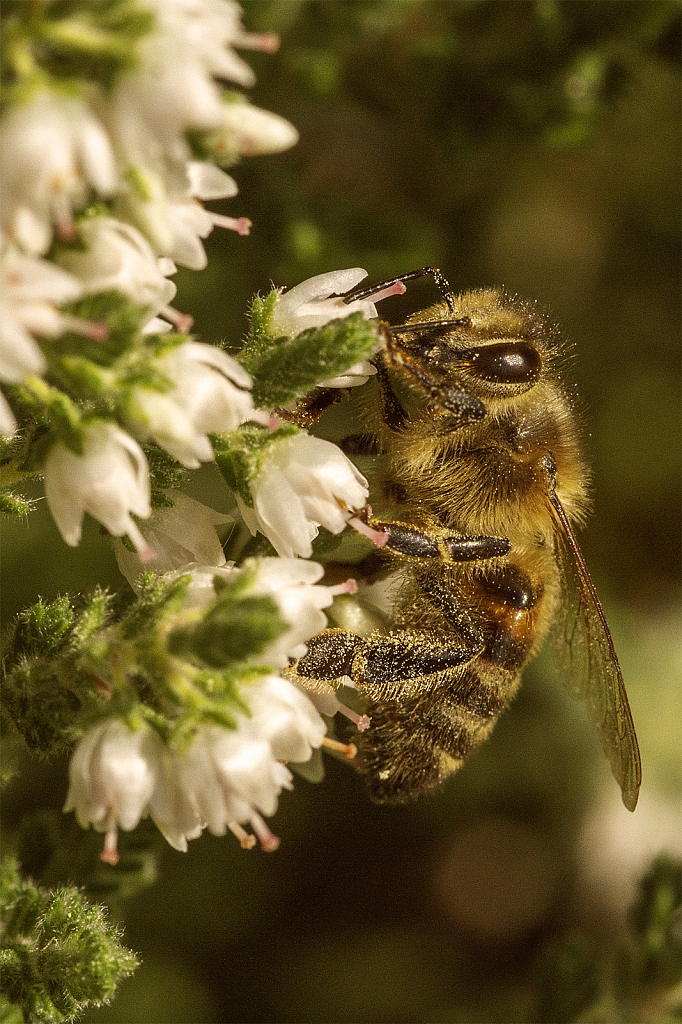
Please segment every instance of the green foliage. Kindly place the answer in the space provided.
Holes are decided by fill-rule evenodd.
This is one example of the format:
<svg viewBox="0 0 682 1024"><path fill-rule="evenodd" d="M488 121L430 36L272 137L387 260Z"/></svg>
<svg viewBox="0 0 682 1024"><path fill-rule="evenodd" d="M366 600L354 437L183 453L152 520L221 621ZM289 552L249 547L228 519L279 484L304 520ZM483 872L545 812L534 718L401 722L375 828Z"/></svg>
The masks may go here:
<svg viewBox="0 0 682 1024"><path fill-rule="evenodd" d="M21 879L15 862L6 860L0 868L0 907L2 911L2 942L0 948L0 985L7 1001L21 1010L25 1024L58 1024L72 1020L89 1005L99 1005L110 1000L120 980L133 972L137 964L135 956L121 945L117 929L108 923L101 907L90 905L76 889L64 887L49 892Z"/></svg>
<svg viewBox="0 0 682 1024"><path fill-rule="evenodd" d="M267 597L239 597L229 585L220 591L213 606L200 622L176 628L170 634L168 640L169 651L173 654L213 668L224 668L249 656L256 655L286 630L286 625L281 619L274 601Z"/></svg>
<svg viewBox="0 0 682 1024"><path fill-rule="evenodd" d="M34 82L53 79L57 83L87 80L109 88L119 73L136 65L136 43L153 28L154 20L150 11L129 0L84 0L76 5L67 0L38 5L20 0L3 0L2 85L16 96Z"/></svg>
<svg viewBox="0 0 682 1024"><path fill-rule="evenodd" d="M682 905L682 863L660 855L653 861L640 883L639 893L630 913L631 928L627 944L617 951L600 949L585 936L573 933L560 937L543 949L538 975L538 1005L534 1019L540 1024L550 1021L560 1024L583 1021L602 1021L606 1024L630 1024L634 1022L667 1024L680 1019L681 1003L678 989L682 978L682 942L679 932L679 918Z"/></svg>
<svg viewBox="0 0 682 1024"><path fill-rule="evenodd" d="M263 303L256 299L252 323L252 336L246 343L240 354L240 361L254 378L253 393L255 403L258 407L271 408L283 405L313 389L318 381L335 376L374 352L378 346L377 328L360 313L354 313L346 318L332 320L322 328L305 330L293 338L279 337L267 337L267 324L263 328Z"/></svg>
<svg viewBox="0 0 682 1024"><path fill-rule="evenodd" d="M264 460L270 453L272 445L286 437L295 435L299 429L293 426L282 427L271 432L254 424L242 424L238 430L213 438L213 448L216 462L227 484L247 505L252 506L253 502L247 481L256 477Z"/></svg>

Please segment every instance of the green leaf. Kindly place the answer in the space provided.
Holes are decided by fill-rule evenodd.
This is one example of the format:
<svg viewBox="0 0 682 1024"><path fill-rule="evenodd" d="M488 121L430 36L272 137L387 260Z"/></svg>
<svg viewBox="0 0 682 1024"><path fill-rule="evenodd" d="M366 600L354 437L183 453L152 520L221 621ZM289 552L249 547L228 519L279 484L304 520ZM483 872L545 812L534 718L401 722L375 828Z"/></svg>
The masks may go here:
<svg viewBox="0 0 682 1024"><path fill-rule="evenodd" d="M255 404L263 408L274 408L285 404L313 389L320 380L338 375L376 350L379 342L375 325L360 313L355 313L348 317L331 321L322 328L303 331L294 338L272 338L268 344L261 334L245 345L239 359L254 379L252 392Z"/></svg>

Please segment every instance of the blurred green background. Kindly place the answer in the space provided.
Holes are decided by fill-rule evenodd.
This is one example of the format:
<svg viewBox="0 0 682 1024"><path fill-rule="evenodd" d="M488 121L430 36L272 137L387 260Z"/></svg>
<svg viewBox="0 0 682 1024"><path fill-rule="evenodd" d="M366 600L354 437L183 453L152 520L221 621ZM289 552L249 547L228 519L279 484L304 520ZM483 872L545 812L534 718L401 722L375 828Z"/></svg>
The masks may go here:
<svg viewBox="0 0 682 1024"><path fill-rule="evenodd" d="M249 55L259 77L252 102L288 117L300 130L300 144L286 155L246 160L235 172L241 192L225 211L250 216L255 226L246 240L216 231L208 241L209 267L200 274L180 271L177 306L192 313L201 338L239 343L251 294L332 269L362 265L372 282L427 265L440 266L456 290L498 283L547 305L576 349L569 375L584 409L595 487L594 514L581 540L616 642L640 739L645 783L635 816L624 810L584 711L566 696L548 654L532 665L513 709L499 723L491 741L436 796L402 808L372 807L352 769L331 760L321 786L300 780L273 820L282 844L276 855L241 851L231 838L202 837L185 856L161 847L156 881L145 829L124 838L120 879L146 871L151 885L111 904L143 964L111 1007L85 1016L86 1022L494 1022L575 1020L591 1001L622 938L636 882L655 853L679 847L680 739L680 380L680 145L679 6L666 0L252 0L244 5L247 28L278 30L283 42L277 56ZM63 545L40 499L32 517L3 531L3 613L5 620L38 596L121 583L107 541L91 521L77 551ZM49 817L66 793L66 764L28 766L4 797L8 832L29 811L38 832L58 828L65 852L81 837L70 819ZM428 281L415 283L382 314L395 323L435 298ZM223 511L230 496L210 466L193 479L189 492ZM606 997L583 1021L621 1019ZM638 1020L675 1020L653 1002ZM101 868L94 891L102 899L113 882Z"/></svg>

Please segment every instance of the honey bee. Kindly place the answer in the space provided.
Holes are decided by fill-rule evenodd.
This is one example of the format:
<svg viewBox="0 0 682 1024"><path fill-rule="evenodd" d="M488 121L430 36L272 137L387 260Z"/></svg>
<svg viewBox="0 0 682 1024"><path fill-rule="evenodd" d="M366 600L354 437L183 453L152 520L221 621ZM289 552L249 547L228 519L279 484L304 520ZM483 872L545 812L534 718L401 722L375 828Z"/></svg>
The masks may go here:
<svg viewBox="0 0 682 1024"><path fill-rule="evenodd" d="M430 274L442 292L442 300L395 327L379 322L384 345L375 359L374 393L365 431L347 439L346 449L355 454L374 454L380 473L371 501L385 504L385 517L364 512L366 524L388 536L383 549L364 560L373 580L384 572L400 572L402 583L388 629L362 636L345 629L329 629L310 640L307 654L291 666L289 676L312 690L339 686L350 679L365 700L372 725L357 736L358 765L376 802L400 802L437 786L485 740L519 688L522 671L561 612L565 624L559 640L573 661L570 687L586 701L626 807L635 810L641 778L638 744L619 664L605 616L572 527L586 516L588 471L581 451L576 415L559 379L562 345L556 330L536 307L499 289L473 290L456 297L438 269L426 268L344 297L345 302L365 298L394 283ZM324 408L318 393L307 407Z"/></svg>

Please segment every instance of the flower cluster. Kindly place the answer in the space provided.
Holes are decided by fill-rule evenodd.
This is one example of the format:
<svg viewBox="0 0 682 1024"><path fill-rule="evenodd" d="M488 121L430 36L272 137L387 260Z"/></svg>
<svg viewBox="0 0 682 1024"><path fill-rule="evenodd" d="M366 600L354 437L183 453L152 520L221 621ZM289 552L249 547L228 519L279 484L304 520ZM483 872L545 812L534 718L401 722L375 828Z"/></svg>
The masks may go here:
<svg viewBox="0 0 682 1024"><path fill-rule="evenodd" d="M216 226L247 235L249 220L213 212L203 204L235 197L238 186L226 170L244 156L281 152L296 143L296 130L280 116L256 108L229 86L249 87L255 78L237 49L275 50L275 36L245 32L235 0L109 0L101 21L89 0L67 4L14 6L5 61L8 84L0 118L0 384L0 432L7 437L6 480L42 471L48 505L65 543L79 544L86 511L112 534L119 566L140 598L135 626L105 624L82 659L73 661L66 675L94 691L73 756L66 810L106 834L103 858L117 860L117 829L130 830L147 814L179 851L205 828L216 834L235 833L244 845L277 846L265 822L293 778L285 762L305 762L328 739L316 704L329 715L340 711L363 729L370 721L341 704L334 691L309 697L281 673L306 653L308 640L327 627L326 611L338 595L355 593L355 581L326 587L321 564L309 561L320 527L338 535L350 524L379 546L387 539L366 525L367 480L337 446L286 422L301 397L313 390L362 386L376 370L369 360L380 345L375 302L405 289L398 283L380 292L354 291L367 272L358 268L327 273L253 301L250 333L238 358L189 336L191 317L173 308L176 264L200 271L206 263L203 241ZM234 493L242 541L262 533L277 557L244 558L239 566L226 561L216 527L232 521L171 488L180 471L214 460Z"/></svg>
<svg viewBox="0 0 682 1024"><path fill-rule="evenodd" d="M305 695L281 677L266 675L243 690L247 713L237 715L234 730L210 724L198 727L187 748L179 752L164 742L157 731L144 721L132 728L122 718L108 717L90 729L78 743L70 763L70 783L64 810L75 811L79 824L106 833L102 860L117 863L117 829L131 830L148 814L172 847L186 852L188 840L198 837L206 826L214 835L224 835L229 828L247 849L256 841L242 826L250 825L266 851L276 849L279 842L262 819L275 813L281 789L291 789L293 776L283 761L304 762L322 743L326 730L325 723Z"/></svg>
<svg viewBox="0 0 682 1024"><path fill-rule="evenodd" d="M190 469L213 457L208 433L230 431L246 420L263 421L251 400L251 376L222 351L175 336L163 349L141 342L134 329L113 354L104 345L110 332L104 303L97 318L83 314L91 297L113 293L142 311L136 324L143 337L191 325L191 319L170 306L177 288L170 279L178 264L199 270L207 263L202 241L217 225L246 235L248 219L213 213L203 203L235 197L238 185L223 168L250 154L280 152L297 142L296 129L279 116L252 106L243 95L225 86L251 86L255 78L236 48L275 50L278 40L271 34L251 34L243 29L239 5L227 0L111 0L99 24L86 5L15 8L7 23L5 65L7 82L0 127L0 381L9 390L0 396L0 432L10 436L17 428L14 386L51 422L51 447L44 469L50 480L48 502L67 542L78 543L82 511L86 509L117 535L124 531L137 545L137 531L129 528L130 515L149 516L150 492L138 443L152 439ZM64 374L64 334L100 344L100 353L81 349L79 373ZM101 495L91 487L96 453L99 463L117 467L120 495L112 507L112 488L106 482ZM82 401L91 401L101 395L102 416L81 417ZM83 486L66 509L66 492L80 476ZM56 405L70 407L67 426L54 413ZM41 42L58 38L59 59Z"/></svg>

